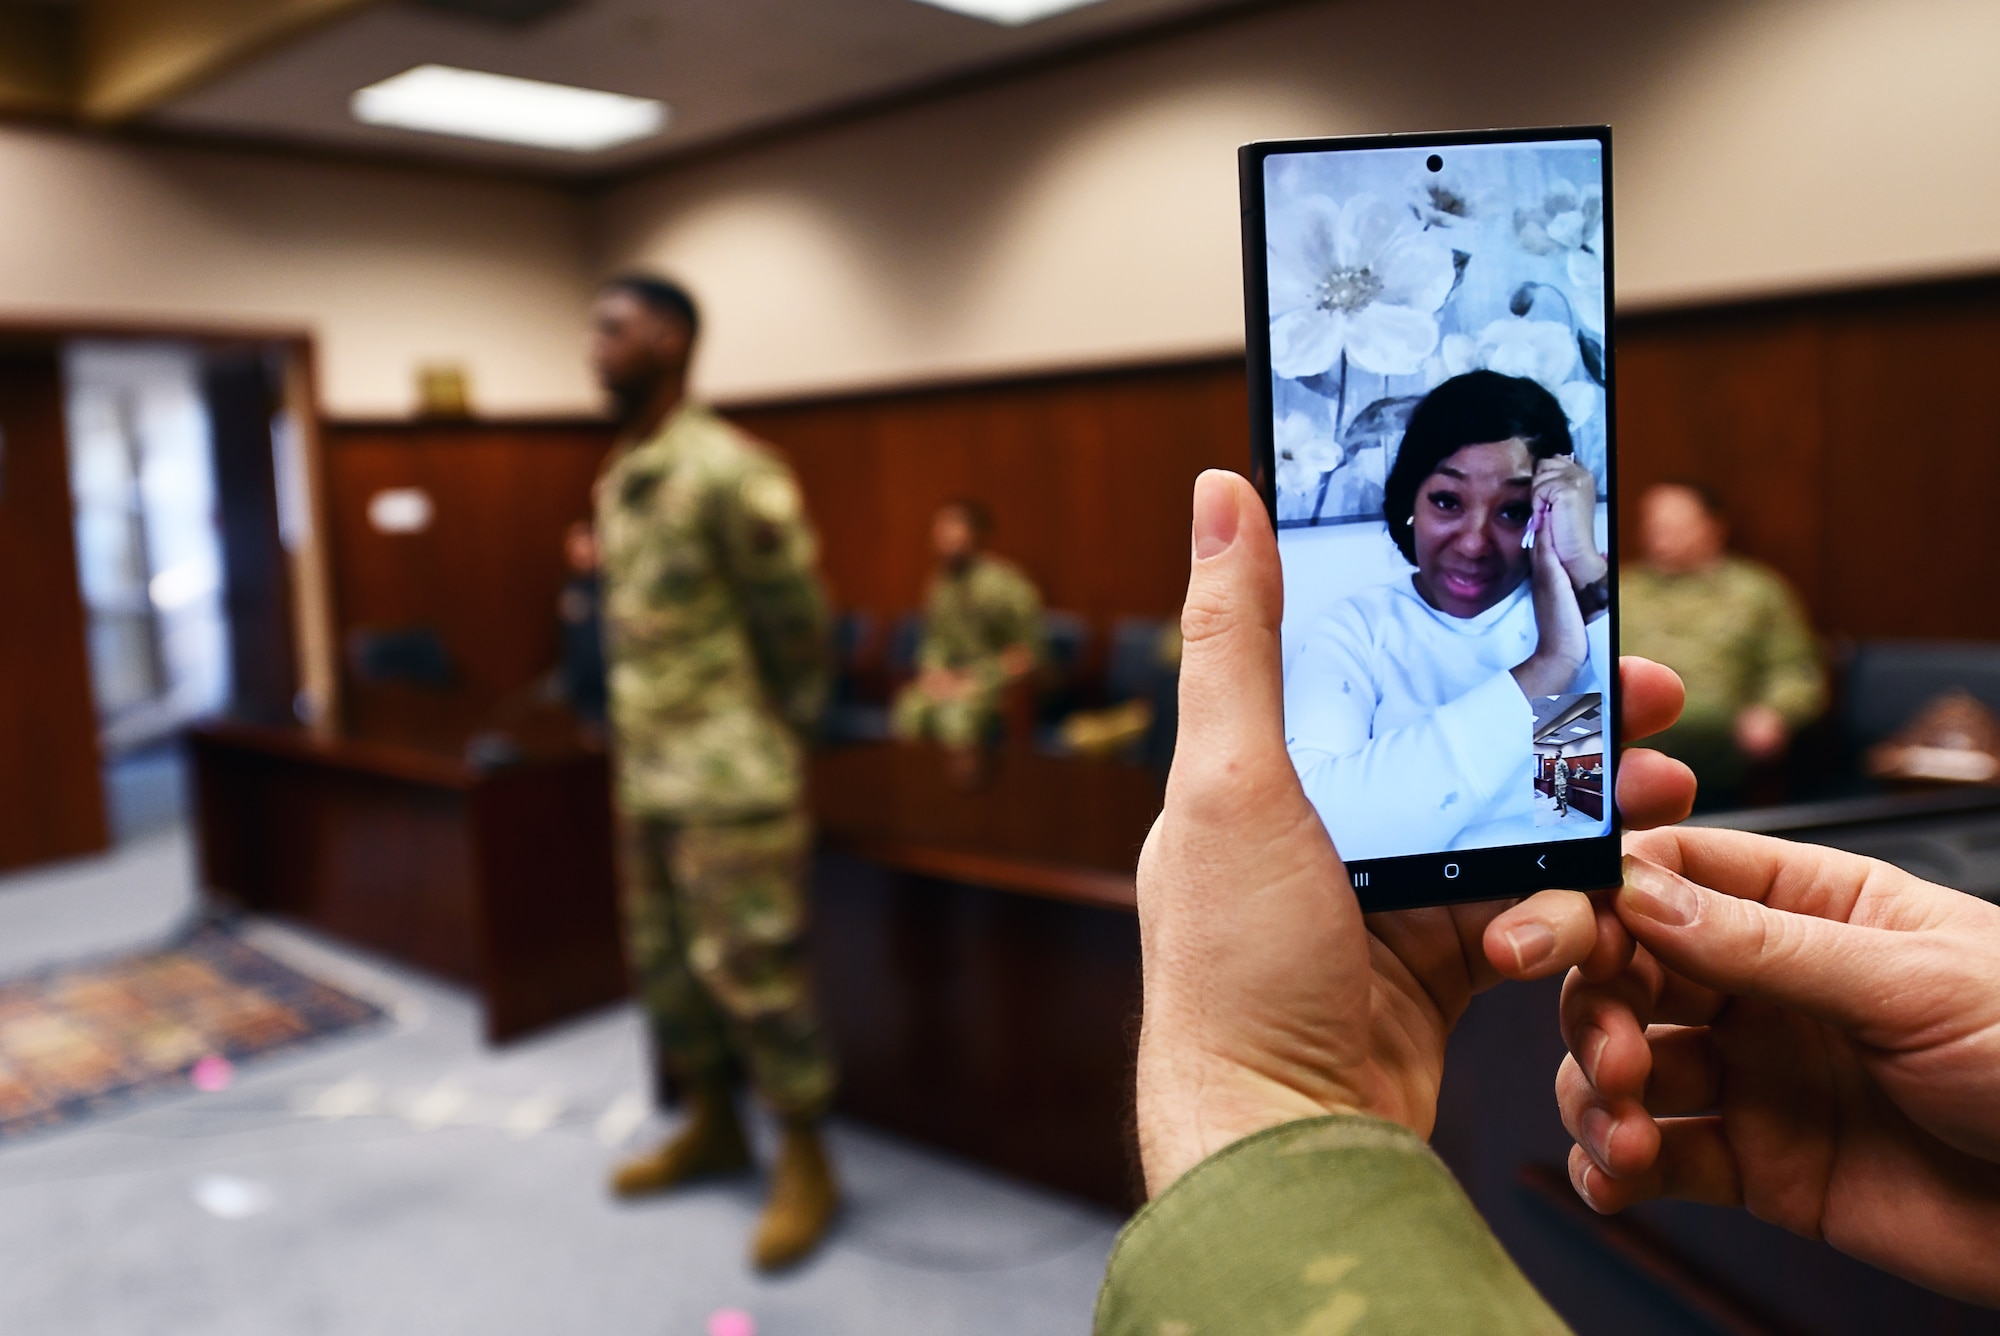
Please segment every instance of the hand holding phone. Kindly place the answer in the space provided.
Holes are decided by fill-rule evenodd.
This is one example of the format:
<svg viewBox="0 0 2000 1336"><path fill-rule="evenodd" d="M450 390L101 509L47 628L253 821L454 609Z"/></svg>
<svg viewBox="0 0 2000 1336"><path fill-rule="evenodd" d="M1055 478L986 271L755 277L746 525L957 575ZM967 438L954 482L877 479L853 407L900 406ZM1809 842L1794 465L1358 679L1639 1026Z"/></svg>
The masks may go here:
<svg viewBox="0 0 2000 1336"><path fill-rule="evenodd" d="M1630 949L1580 893L1551 890L1526 898L1366 915L1342 884L1348 873L1308 801L1282 741L1278 629L1282 594L1277 544L1250 486L1234 475L1210 471L1197 482L1180 694L1180 736L1162 814L1148 838L1137 871L1146 999L1136 1080L1138 1129L1147 1185L1156 1193L1203 1157L1244 1136L1288 1120L1347 1109L1389 1119L1427 1135L1433 1120L1446 1036L1474 994L1503 978L1543 978L1579 964L1601 979L1616 973ZM1686 767L1657 753L1634 750L1619 771L1618 800L1634 828L1681 820L1693 798L1693 779ZM1622 696L1632 737L1663 729L1678 715L1682 692L1676 675L1644 660L1625 660Z"/></svg>

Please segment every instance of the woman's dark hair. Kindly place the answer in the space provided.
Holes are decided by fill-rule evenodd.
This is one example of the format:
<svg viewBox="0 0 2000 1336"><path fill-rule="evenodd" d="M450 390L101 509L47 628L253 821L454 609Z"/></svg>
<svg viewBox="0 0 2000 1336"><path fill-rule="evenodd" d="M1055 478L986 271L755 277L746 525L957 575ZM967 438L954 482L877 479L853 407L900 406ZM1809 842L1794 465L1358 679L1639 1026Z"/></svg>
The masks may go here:
<svg viewBox="0 0 2000 1336"><path fill-rule="evenodd" d="M1446 380L1426 395L1413 411L1393 467L1386 480L1384 510L1392 537L1407 560L1416 564L1413 518L1418 488L1444 460L1465 446L1521 438L1534 460L1572 454L1574 448L1565 413L1555 396L1533 379L1508 376L1488 370L1476 370Z"/></svg>
<svg viewBox="0 0 2000 1336"><path fill-rule="evenodd" d="M640 272L628 272L614 276L603 283L602 290L627 292L656 313L674 318L682 322L691 340L698 334L700 321L697 305L689 292L679 283L658 275Z"/></svg>

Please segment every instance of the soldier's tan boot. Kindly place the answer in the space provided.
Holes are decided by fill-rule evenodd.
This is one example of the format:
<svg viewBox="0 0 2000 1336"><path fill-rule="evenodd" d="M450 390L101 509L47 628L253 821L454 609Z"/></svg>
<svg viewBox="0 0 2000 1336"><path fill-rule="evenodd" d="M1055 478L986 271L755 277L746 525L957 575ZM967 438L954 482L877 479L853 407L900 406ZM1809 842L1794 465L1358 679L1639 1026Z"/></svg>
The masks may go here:
<svg viewBox="0 0 2000 1336"><path fill-rule="evenodd" d="M770 1199L761 1218L752 1246L752 1262L760 1271L777 1271L805 1260L822 1242L838 1207L839 1193L820 1137L813 1123L787 1123L774 1174Z"/></svg>
<svg viewBox="0 0 2000 1336"><path fill-rule="evenodd" d="M731 1092L725 1087L701 1087L688 1091L685 1101L689 1117L680 1131L652 1151L618 1165L611 1179L611 1189L617 1196L629 1198L665 1191L694 1178L738 1172L751 1167L752 1159Z"/></svg>

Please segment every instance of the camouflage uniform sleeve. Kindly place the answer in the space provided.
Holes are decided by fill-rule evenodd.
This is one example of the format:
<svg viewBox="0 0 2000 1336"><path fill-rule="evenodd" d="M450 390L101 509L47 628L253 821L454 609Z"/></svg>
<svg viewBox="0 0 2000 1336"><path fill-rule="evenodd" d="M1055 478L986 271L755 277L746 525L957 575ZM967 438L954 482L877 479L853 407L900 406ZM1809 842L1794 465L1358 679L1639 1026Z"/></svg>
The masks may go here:
<svg viewBox="0 0 2000 1336"><path fill-rule="evenodd" d="M719 494L716 527L723 570L742 610L758 669L771 698L787 721L801 731L811 731L820 716L830 684L829 609L817 572L817 543L794 478L776 461L761 461Z"/></svg>
<svg viewBox="0 0 2000 1336"><path fill-rule="evenodd" d="M1569 1331L1510 1260L1455 1181L1422 1140L1403 1128L1374 1119L1343 1115L1288 1124L1234 1143L1187 1173L1140 1213L1119 1237L1097 1305L1094 1336L1290 1336L1311 1331L1371 1336L1410 1332L1479 1332L1488 1336L1551 1336Z"/></svg>
<svg viewBox="0 0 2000 1336"><path fill-rule="evenodd" d="M1764 588L1762 597L1767 609L1758 701L1777 710L1791 727L1797 728L1816 718L1825 706L1826 687L1818 647L1800 602L1785 581L1772 571L1756 571Z"/></svg>

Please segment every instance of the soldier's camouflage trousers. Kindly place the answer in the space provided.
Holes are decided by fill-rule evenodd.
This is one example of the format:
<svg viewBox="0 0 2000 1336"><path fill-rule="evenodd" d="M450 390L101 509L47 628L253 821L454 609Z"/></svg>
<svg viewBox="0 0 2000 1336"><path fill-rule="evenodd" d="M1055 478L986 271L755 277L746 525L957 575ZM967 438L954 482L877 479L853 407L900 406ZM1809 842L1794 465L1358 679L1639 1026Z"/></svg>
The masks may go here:
<svg viewBox="0 0 2000 1336"><path fill-rule="evenodd" d="M810 845L810 822L797 812L730 822L685 823L629 816L620 821L627 945L659 1059L678 1081L718 1079L740 1065L761 1100L780 1116L812 1119L827 1110L834 1084L833 1064L814 1011L804 945L806 910L803 882Z"/></svg>

